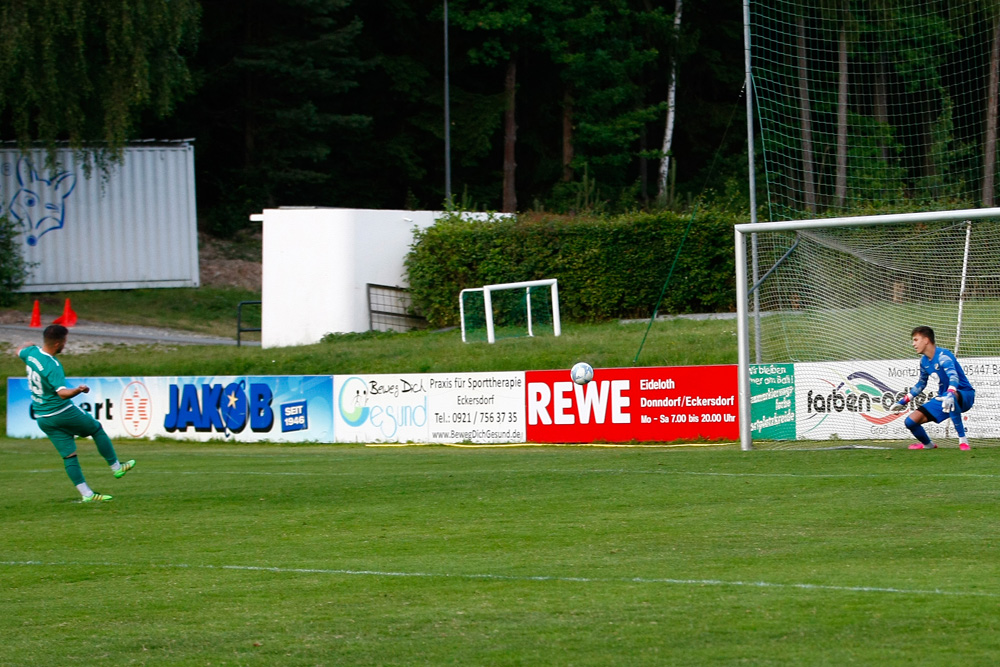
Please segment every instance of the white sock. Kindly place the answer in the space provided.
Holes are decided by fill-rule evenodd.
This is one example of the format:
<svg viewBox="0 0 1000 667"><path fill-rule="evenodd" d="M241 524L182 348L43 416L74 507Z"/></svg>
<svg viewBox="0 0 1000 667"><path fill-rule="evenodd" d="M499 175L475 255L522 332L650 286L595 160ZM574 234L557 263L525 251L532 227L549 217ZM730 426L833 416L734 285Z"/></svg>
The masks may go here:
<svg viewBox="0 0 1000 667"><path fill-rule="evenodd" d="M969 444L967 436L961 436L959 439L959 443L962 444Z"/></svg>
<svg viewBox="0 0 1000 667"><path fill-rule="evenodd" d="M117 471L122 467L120 462L117 459L113 464L109 465L112 472L116 472Z"/></svg>
<svg viewBox="0 0 1000 667"><path fill-rule="evenodd" d="M83 497L88 497L94 494L93 490L89 486L86 482L76 485L76 487L79 491Z"/></svg>

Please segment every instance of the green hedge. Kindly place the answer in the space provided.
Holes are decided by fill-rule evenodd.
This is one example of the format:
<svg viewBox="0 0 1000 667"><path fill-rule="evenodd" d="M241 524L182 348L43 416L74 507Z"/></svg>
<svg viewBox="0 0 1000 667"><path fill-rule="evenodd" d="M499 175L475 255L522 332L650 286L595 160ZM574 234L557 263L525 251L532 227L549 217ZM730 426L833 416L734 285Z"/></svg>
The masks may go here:
<svg viewBox="0 0 1000 667"><path fill-rule="evenodd" d="M573 321L598 321L616 318L643 318L651 315L691 215L666 212L638 213L609 218L571 218L541 215L471 221L456 214L441 220L432 227L418 232L406 262L415 309L436 328L459 323L458 296L462 289L490 284L552 278L558 279L562 318ZM743 221L731 213L708 209L696 215L659 313L724 312L735 310L733 224Z"/></svg>

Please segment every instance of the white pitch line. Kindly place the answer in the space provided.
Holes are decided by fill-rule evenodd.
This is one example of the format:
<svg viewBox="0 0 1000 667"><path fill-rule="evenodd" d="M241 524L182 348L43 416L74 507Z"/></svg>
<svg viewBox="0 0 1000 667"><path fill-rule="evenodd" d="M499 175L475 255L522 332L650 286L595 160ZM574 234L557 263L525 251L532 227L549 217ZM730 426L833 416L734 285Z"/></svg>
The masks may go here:
<svg viewBox="0 0 1000 667"><path fill-rule="evenodd" d="M580 472L630 474L707 476L728 477L739 477L814 478L818 479L829 478L877 478L889 476L896 478L900 477L997 478L1000 474L982 473L954 473L932 472L907 473L895 470L878 473L735 473L704 471L639 470L594 469ZM571 469L565 472L573 472Z"/></svg>
<svg viewBox="0 0 1000 667"><path fill-rule="evenodd" d="M219 475L274 476L344 476L366 474L366 472L342 471L312 472L251 471L230 471L214 470L194 471L172 470L148 470L144 468L143 475L210 475L215 476ZM59 468L43 469L20 471L1 470L0 474L8 473L13 474L36 474L65 473L64 469ZM421 474L413 471L406 471L398 474Z"/></svg>
<svg viewBox="0 0 1000 667"><path fill-rule="evenodd" d="M879 473L735 473L705 471L665 470L585 469L542 469L534 468L525 470L503 469L504 474L559 474L576 475L591 474L696 476L746 478L838 479L873 479L885 477L928 478L1000 478L1000 474L978 473L914 472L887 471ZM372 475L372 471L269 471L181 470L151 470L144 468L143 475L213 475L282 476L343 476ZM467 474L497 474L492 468L461 469L450 469L383 471L382 475L403 476L421 476ZM0 470L0 475L40 474L63 473L63 468L20 470Z"/></svg>
<svg viewBox="0 0 1000 667"><path fill-rule="evenodd" d="M579 577L546 575L506 575L483 573L441 573L314 568L297 568L266 566L233 565L151 564L140 566L152 569L190 569L265 572L277 574L322 574L340 576L362 576L392 578L429 578L523 582L589 583L604 584L660 584L702 587L737 587L771 589L784 589L854 593L880 593L898 595L970 597L999 598L1000 593L981 591L954 591L938 589L912 589L872 586L846 586L800 583L783 583L760 581L705 579L651 578L646 577L612 578ZM115 568L138 567L130 564L108 562L55 562L33 561L0 561L0 566L77 567L102 567Z"/></svg>

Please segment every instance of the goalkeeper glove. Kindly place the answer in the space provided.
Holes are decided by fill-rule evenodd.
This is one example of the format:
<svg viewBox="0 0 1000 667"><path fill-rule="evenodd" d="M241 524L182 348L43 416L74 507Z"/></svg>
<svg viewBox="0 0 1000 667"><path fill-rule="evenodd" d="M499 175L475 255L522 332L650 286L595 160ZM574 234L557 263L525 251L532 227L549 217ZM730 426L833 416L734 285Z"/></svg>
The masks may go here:
<svg viewBox="0 0 1000 667"><path fill-rule="evenodd" d="M893 412L900 412L904 410L911 399L911 395L907 394L902 398L894 403L890 410Z"/></svg>
<svg viewBox="0 0 1000 667"><path fill-rule="evenodd" d="M950 413L955 407L955 390L950 388L944 396L938 397L942 404L942 411L945 413Z"/></svg>

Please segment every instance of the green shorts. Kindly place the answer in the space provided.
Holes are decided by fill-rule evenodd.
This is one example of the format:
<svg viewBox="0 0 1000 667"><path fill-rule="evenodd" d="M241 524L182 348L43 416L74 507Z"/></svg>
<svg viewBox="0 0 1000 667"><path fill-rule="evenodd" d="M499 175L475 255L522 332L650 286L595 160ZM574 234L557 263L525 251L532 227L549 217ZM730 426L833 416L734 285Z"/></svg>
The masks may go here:
<svg viewBox="0 0 1000 667"><path fill-rule="evenodd" d="M75 436L86 437L91 436L98 432L102 427L98 421L74 405L55 415L37 418L38 426L48 437L63 458L67 457L76 452Z"/></svg>

